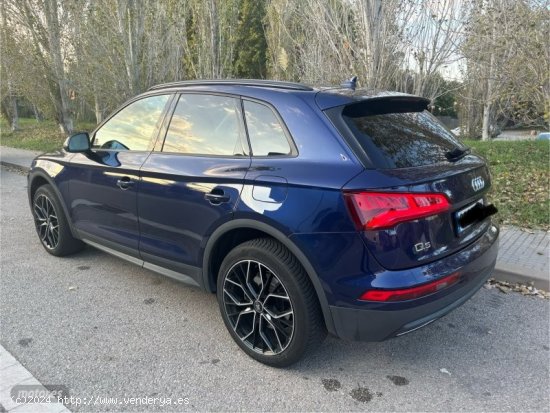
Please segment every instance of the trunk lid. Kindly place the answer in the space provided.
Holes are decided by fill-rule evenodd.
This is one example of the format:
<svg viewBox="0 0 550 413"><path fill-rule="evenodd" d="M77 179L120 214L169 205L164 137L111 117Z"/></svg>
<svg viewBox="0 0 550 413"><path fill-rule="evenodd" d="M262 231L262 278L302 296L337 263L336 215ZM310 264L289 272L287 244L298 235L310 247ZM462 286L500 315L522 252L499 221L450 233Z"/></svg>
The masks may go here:
<svg viewBox="0 0 550 413"><path fill-rule="evenodd" d="M362 235L368 248L383 267L394 270L410 268L442 258L463 248L487 230L490 224L490 218L476 219L468 225L460 225L460 221L466 211L480 202L486 203L485 197L490 187L490 176L484 161L472 154L458 164L444 167L438 166L427 166L420 168L412 168L380 170L364 170L344 187L344 191L367 191L406 193L438 193L446 195L451 205L448 211L435 215L399 223L391 228L368 230L362 231ZM472 182L480 182L480 178L483 182L483 186Z"/></svg>
<svg viewBox="0 0 550 413"><path fill-rule="evenodd" d="M366 96L361 97L355 94L353 101L343 105L326 109L326 114L366 168L342 188L352 217L360 228L366 245L382 266L394 270L410 268L436 260L458 251L473 241L485 231L490 224L489 216L496 211L493 206L488 206L485 197L490 187L490 175L484 159L473 154L443 125L426 110L429 100L408 95ZM380 211L386 216L397 216L397 220L380 219ZM376 226L368 223L368 219L389 224ZM409 196L417 193L433 194L425 197ZM377 219L371 218L375 214Z"/></svg>

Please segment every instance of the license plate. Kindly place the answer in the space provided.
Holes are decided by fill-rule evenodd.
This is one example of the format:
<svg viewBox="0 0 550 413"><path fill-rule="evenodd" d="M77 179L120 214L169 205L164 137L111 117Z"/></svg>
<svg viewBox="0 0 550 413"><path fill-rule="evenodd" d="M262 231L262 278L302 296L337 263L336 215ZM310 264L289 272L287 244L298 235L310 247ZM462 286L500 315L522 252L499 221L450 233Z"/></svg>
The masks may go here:
<svg viewBox="0 0 550 413"><path fill-rule="evenodd" d="M465 230L471 226L479 220L473 220L463 225L463 219L466 213L471 212L475 207L484 207L484 202L483 198L463 208L455 213L455 218L457 233L459 235Z"/></svg>

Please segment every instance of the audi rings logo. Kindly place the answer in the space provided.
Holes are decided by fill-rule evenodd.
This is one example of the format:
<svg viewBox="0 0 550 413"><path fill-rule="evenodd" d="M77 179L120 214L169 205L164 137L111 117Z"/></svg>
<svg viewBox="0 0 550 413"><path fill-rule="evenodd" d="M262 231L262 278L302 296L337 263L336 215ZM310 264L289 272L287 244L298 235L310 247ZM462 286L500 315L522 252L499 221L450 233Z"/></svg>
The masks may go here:
<svg viewBox="0 0 550 413"><path fill-rule="evenodd" d="M476 192L484 188L485 184L484 179L481 177L479 176L472 179L471 183L472 187Z"/></svg>

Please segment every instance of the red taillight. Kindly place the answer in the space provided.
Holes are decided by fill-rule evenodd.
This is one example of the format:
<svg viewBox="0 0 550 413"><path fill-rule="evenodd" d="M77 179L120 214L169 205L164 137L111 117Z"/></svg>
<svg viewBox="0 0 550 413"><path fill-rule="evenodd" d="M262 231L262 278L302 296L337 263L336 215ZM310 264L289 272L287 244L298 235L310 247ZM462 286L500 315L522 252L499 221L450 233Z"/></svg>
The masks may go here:
<svg viewBox="0 0 550 413"><path fill-rule="evenodd" d="M390 290L369 290L361 295L360 300L384 302L389 302L409 300L417 298L431 294L456 284L460 279L460 273L453 273L453 274L432 282L419 286L410 288Z"/></svg>
<svg viewBox="0 0 550 413"><path fill-rule="evenodd" d="M392 193L370 192L345 192L344 195L351 213L358 226L362 229L368 230L388 228L392 227L401 222L416 219L441 213L447 211L450 207L450 203L445 195L436 193Z"/></svg>

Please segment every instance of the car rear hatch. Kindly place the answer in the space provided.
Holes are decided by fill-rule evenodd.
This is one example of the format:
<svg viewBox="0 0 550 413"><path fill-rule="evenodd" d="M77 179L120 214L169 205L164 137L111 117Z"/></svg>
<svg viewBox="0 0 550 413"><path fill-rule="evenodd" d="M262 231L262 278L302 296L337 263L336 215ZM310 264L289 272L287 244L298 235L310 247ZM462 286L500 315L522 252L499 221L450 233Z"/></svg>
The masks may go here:
<svg viewBox="0 0 550 413"><path fill-rule="evenodd" d="M366 168L343 187L343 194L352 218L361 232L368 248L383 267L393 270L407 269L436 260L458 251L473 241L489 228L490 222L489 216L495 213L496 209L486 201L486 195L490 187L490 175L484 160L473 154L463 145L434 117L426 110L429 100L408 96L386 96L353 101L355 102L324 110Z"/></svg>

